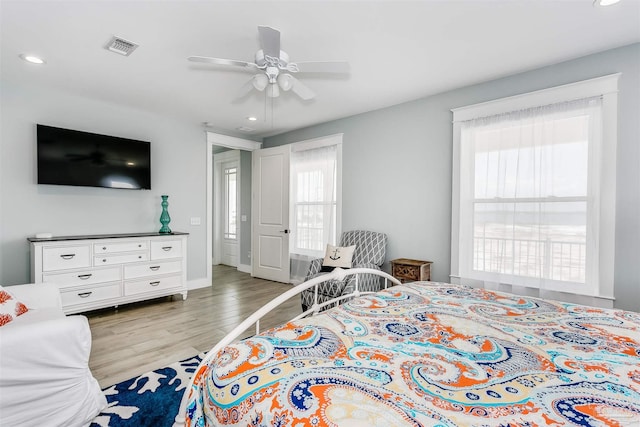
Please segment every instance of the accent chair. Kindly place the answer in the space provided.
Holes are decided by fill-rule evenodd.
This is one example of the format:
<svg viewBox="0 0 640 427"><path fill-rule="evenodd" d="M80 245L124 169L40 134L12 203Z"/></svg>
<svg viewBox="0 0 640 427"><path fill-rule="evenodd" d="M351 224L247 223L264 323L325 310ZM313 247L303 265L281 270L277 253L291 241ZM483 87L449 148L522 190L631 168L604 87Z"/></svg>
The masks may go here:
<svg viewBox="0 0 640 427"><path fill-rule="evenodd" d="M343 247L356 245L352 260L352 268L370 268L380 270L385 259L386 251L387 237L384 233L362 230L355 230L342 233L339 245ZM355 290L355 276L350 276L341 281L337 280L321 283L318 288L318 304L322 303L342 295L347 295ZM359 291L377 291L381 289L381 283L379 277L368 274L359 275ZM323 273L322 269L323 258L312 259L305 281L307 281ZM314 288L301 292L302 308L304 312L314 304ZM326 306L321 311L331 308L334 304Z"/></svg>

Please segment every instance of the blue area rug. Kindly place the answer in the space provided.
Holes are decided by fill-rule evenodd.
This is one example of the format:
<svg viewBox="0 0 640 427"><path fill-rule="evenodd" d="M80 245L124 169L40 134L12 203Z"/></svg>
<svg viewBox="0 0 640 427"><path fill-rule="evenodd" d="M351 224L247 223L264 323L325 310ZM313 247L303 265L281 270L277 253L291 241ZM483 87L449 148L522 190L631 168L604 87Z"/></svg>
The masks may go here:
<svg viewBox="0 0 640 427"><path fill-rule="evenodd" d="M103 390L108 402L108 407L92 421L91 427L116 427L125 426L148 427L171 427L178 411L183 393L191 377L201 360L201 354L188 359L174 363L168 366L116 384Z"/></svg>

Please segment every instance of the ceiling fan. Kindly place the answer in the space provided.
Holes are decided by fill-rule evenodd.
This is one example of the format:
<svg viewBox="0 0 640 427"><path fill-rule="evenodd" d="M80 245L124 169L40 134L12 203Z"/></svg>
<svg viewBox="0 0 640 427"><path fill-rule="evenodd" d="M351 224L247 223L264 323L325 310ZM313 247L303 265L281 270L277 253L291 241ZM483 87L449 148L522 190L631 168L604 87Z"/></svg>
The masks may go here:
<svg viewBox="0 0 640 427"><path fill-rule="evenodd" d="M253 72L257 73L239 90L238 98L245 96L252 90L266 91L268 97L274 98L280 96L280 88L284 91L292 91L305 101L315 98L315 93L296 78L292 74L303 73L319 73L348 74L350 65L345 61L290 62L288 54L280 49L280 31L267 26L258 26L261 49L256 52L254 62L198 56L191 56L186 59L190 61L208 63L229 67L242 71Z"/></svg>

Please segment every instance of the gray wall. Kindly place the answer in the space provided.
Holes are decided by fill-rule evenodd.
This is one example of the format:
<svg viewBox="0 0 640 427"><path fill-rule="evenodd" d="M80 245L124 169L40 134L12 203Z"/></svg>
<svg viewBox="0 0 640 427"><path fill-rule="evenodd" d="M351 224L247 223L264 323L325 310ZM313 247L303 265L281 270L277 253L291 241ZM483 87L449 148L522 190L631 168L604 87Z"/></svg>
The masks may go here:
<svg viewBox="0 0 640 427"><path fill-rule="evenodd" d="M619 100L619 132L617 162L617 198L615 288L616 307L640 312L640 43L630 45L547 67L451 91L395 106L290 132L264 139L265 148L336 133L343 132L343 230L362 228L386 232L389 237L387 261L398 256L433 260L433 280L448 281L450 264L451 207L452 117L450 109L614 73L621 72Z"/></svg>
<svg viewBox="0 0 640 427"><path fill-rule="evenodd" d="M205 193L206 177L206 136L198 124L189 124L141 111L41 88L23 88L2 81L1 113L0 190L0 283L7 285L30 282L29 248L26 238L38 232L50 232L56 235L99 234L106 233L151 232L159 230L160 194L168 194L172 230L190 233L188 247L188 280L202 279L206 277L206 237L205 233L206 213ZM36 123L151 141L152 191L140 191L36 184ZM201 217L203 226L190 226L189 217Z"/></svg>

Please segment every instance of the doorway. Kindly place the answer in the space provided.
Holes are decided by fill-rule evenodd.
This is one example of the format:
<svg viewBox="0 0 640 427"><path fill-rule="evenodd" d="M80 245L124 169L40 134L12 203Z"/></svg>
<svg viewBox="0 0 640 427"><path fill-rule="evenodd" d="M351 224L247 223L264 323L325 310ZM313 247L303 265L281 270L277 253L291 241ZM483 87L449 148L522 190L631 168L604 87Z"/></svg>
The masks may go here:
<svg viewBox="0 0 640 427"><path fill-rule="evenodd" d="M241 226L239 214L241 210L241 190L242 186L241 177L240 150L233 150L222 147L215 147L213 159L214 163L213 185L214 189L213 204L214 215L213 238L214 243L212 265L222 264L232 267L238 267L240 246Z"/></svg>
<svg viewBox="0 0 640 427"><path fill-rule="evenodd" d="M227 251L225 263L233 263L233 246L227 244L236 242L235 263L238 270L249 273L251 272L251 163L251 151L261 148L261 143L211 132L207 132L207 190L206 194L207 228L206 232L207 240L207 277L208 283L212 283L213 275L213 265L222 263L223 255ZM215 168L214 155L235 150L240 154L235 177L236 185L236 202L235 219L224 220L223 209L220 209L218 225L214 224L214 210L216 206L221 207L222 203L215 201L216 193L219 193L222 201L222 192L215 191ZM233 166L228 164L229 180L233 181ZM224 175L217 180L222 184L224 180ZM214 242L219 237L219 249ZM227 228L223 228L227 221ZM227 211L228 216L232 213Z"/></svg>

